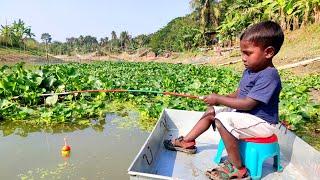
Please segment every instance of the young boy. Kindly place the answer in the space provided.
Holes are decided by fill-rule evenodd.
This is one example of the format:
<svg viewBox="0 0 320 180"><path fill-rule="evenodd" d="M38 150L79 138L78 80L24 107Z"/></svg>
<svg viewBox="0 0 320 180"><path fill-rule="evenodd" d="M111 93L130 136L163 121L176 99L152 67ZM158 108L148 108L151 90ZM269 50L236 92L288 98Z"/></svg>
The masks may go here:
<svg viewBox="0 0 320 180"><path fill-rule="evenodd" d="M272 58L279 52L284 40L284 34L280 27L277 23L270 21L266 21L254 25L245 30L240 38L240 47L245 68L243 75L238 88L235 92L226 96L219 95L214 93L204 98L204 101L209 105L208 109L202 117L185 137L180 137L176 139L164 141L165 147L170 150L192 153L196 153L195 139L209 128L211 124L214 128L216 127L225 145L228 156L228 160L221 164L216 168L206 173L210 179L214 179L243 178L248 176L247 170L243 165L240 158L238 140L244 138L267 137L271 136L274 132L275 126L278 122L278 110L279 96L281 89L281 84L280 77L277 70L272 63ZM229 107L229 112L215 112L213 105L223 105Z"/></svg>

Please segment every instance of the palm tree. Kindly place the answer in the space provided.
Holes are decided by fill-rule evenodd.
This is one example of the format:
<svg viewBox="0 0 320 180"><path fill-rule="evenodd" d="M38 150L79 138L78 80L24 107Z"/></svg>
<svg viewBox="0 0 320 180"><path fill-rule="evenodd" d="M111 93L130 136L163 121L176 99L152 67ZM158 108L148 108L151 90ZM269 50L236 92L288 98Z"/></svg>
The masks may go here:
<svg viewBox="0 0 320 180"><path fill-rule="evenodd" d="M43 33L41 36L41 38L45 44L46 54L46 58L48 61L48 44L51 43L52 38L50 34L48 33Z"/></svg>
<svg viewBox="0 0 320 180"><path fill-rule="evenodd" d="M212 26L216 28L219 24L219 21L221 17L222 13L222 7L219 5L222 3L214 0L191 0L190 3L192 9L194 9L197 15L198 18L199 16L200 24L202 29L205 30L212 28Z"/></svg>
<svg viewBox="0 0 320 180"><path fill-rule="evenodd" d="M200 24L200 28L203 34L204 42L206 46L208 37L205 36L207 31L208 32L214 30L214 32L219 25L219 23L221 16L221 9L220 4L218 1L212 0L191 0L190 3L191 6L195 11L197 15L195 16L199 17Z"/></svg>
<svg viewBox="0 0 320 180"><path fill-rule="evenodd" d="M113 51L115 47L117 47L119 43L118 44L118 39L115 31L112 31L111 34L111 45L110 50Z"/></svg>
<svg viewBox="0 0 320 180"><path fill-rule="evenodd" d="M113 40L117 39L117 36L115 31L112 31L111 34L111 40Z"/></svg>
<svg viewBox="0 0 320 180"><path fill-rule="evenodd" d="M120 33L120 37L119 40L120 38L120 43L121 49L126 51L128 46L130 42L131 37L130 36L127 31L124 31Z"/></svg>
<svg viewBox="0 0 320 180"><path fill-rule="evenodd" d="M103 38L100 38L99 47L100 45L101 49L103 49L107 50L107 49L109 45L109 38L107 37Z"/></svg>
<svg viewBox="0 0 320 180"><path fill-rule="evenodd" d="M138 48L146 46L150 41L150 37L146 36L148 35L142 34L137 36L134 38L135 43L136 42L138 46Z"/></svg>

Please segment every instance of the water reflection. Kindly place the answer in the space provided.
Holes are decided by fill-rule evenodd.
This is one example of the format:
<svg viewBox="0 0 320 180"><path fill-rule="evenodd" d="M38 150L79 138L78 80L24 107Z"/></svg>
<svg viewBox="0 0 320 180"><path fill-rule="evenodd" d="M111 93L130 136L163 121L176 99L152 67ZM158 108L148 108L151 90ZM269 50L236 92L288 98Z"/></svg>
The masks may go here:
<svg viewBox="0 0 320 180"><path fill-rule="evenodd" d="M27 122L21 121L4 121L0 123L0 134L3 136L8 136L12 134L18 135L22 137L27 137L29 133L40 132L50 133L54 134L59 133L64 133L73 132L78 130L82 130L87 128L90 127L89 125L76 125L68 123L62 124L55 124L48 126L44 126L33 124ZM106 122L103 118L102 120L91 120L92 124L91 127L96 131L99 132L103 132Z"/></svg>
<svg viewBox="0 0 320 180"><path fill-rule="evenodd" d="M115 114L108 114L105 120L93 120L91 126L81 125L73 126L69 124L55 125L51 127L40 127L26 123L16 122L1 122L0 129L2 136L0 139L0 158L4 163L0 163L1 174L0 179L42 179L40 178L49 179L128 179L127 169L147 137L149 133L142 131L138 128L134 127L124 128L121 123L128 124L138 123L138 119L129 119L120 117ZM68 137L68 143L72 148L71 152L64 157L61 153L61 148L64 144L64 137Z"/></svg>
<svg viewBox="0 0 320 180"><path fill-rule="evenodd" d="M29 123L26 121L0 121L0 135L4 136L8 136L12 134L18 135L22 137L27 137L29 133L39 132L52 133L52 134L73 132L78 130L82 130L90 127L97 132L103 132L105 127L106 121L109 121L121 128L139 128L139 113L132 111L125 111L125 114L113 113L108 113L105 119L90 119L91 125L83 124L84 125L67 123L61 124L54 124L47 126L40 125Z"/></svg>

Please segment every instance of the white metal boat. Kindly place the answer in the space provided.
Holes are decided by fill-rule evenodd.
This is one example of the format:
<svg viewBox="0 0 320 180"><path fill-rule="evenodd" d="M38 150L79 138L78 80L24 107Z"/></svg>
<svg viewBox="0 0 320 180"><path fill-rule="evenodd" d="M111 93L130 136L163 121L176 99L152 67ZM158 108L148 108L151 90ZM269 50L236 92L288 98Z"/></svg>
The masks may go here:
<svg viewBox="0 0 320 180"><path fill-rule="evenodd" d="M170 109L165 109L161 115L153 130L132 163L128 170L131 179L208 179L205 174L206 170L216 166L213 160L217 150L218 143L220 139L219 133L211 128L203 134L196 140L198 150L196 154L192 155L179 152L175 152L166 150L163 145L163 140L184 135L192 128L204 112L187 111ZM320 153L284 127L279 125L276 132L279 141L281 153L281 164L284 168L283 172L276 172L273 168L273 157L264 162L263 169L262 179L295 179L299 180L306 179L320 179Z"/></svg>

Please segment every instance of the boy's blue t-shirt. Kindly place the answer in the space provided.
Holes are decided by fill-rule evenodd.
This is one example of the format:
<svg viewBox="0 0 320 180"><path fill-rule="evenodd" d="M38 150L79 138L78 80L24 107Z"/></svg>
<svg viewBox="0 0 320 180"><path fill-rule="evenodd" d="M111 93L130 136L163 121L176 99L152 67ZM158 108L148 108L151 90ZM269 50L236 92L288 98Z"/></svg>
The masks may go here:
<svg viewBox="0 0 320 180"><path fill-rule="evenodd" d="M249 113L258 117L272 124L277 124L279 120L278 114L279 95L282 87L280 77L278 72L276 68L271 67L267 67L267 68L258 72L254 72L248 69L244 71L241 81L240 81L238 98L242 98L249 97L260 102L254 109L247 111L241 110L237 110L237 112L244 112Z"/></svg>

